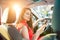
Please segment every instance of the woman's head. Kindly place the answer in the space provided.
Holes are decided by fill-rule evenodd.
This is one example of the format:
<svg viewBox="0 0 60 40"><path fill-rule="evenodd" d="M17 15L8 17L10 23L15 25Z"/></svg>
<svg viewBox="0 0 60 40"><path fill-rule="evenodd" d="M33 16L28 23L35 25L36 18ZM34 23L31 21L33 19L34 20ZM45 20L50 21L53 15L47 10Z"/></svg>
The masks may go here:
<svg viewBox="0 0 60 40"><path fill-rule="evenodd" d="M30 21L31 17L31 10L28 8L24 8L20 14L19 16L18 23L22 21L22 20L29 21Z"/></svg>
<svg viewBox="0 0 60 40"><path fill-rule="evenodd" d="M32 26L32 17L31 13L32 13L30 9L28 8L24 8L22 11L22 12L19 16L17 23L19 23L23 20L24 20L30 25L28 26Z"/></svg>
<svg viewBox="0 0 60 40"><path fill-rule="evenodd" d="M26 9L22 17L25 21L30 21L31 15L31 10L30 9Z"/></svg>

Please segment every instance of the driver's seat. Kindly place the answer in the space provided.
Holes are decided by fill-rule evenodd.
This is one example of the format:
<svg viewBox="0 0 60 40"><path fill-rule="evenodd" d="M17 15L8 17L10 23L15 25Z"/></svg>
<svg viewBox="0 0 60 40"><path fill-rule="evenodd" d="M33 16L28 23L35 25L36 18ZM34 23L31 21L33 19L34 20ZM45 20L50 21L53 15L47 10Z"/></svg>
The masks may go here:
<svg viewBox="0 0 60 40"><path fill-rule="evenodd" d="M6 40L22 40L22 35L18 31L16 28L15 25L12 24L15 22L16 19L16 14L15 11L12 10L11 8L8 9L9 10L8 13L5 13L5 15L2 16L4 17L2 20L4 19L5 21L1 21L3 22L0 28L0 32L6 38ZM4 18L6 18L5 20Z"/></svg>

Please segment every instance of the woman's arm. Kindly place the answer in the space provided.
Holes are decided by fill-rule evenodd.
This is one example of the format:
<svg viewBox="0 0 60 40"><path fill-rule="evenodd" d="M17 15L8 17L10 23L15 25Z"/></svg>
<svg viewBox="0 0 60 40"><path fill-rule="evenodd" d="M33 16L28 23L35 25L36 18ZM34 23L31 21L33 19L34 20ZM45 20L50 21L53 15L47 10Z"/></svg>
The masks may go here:
<svg viewBox="0 0 60 40"><path fill-rule="evenodd" d="M45 19L45 24L44 24L38 29L34 35L33 40L38 40L36 39L40 36L39 35L43 33L46 26L47 26L46 21Z"/></svg>
<svg viewBox="0 0 60 40"><path fill-rule="evenodd" d="M21 32L24 38L24 39L29 40L29 36L27 27L25 25L24 27L23 25L22 30Z"/></svg>
<svg viewBox="0 0 60 40"><path fill-rule="evenodd" d="M33 28L34 28L39 24L37 23L45 18L41 18L39 19L33 23Z"/></svg>
<svg viewBox="0 0 60 40"><path fill-rule="evenodd" d="M23 37L23 40L29 40L29 36L27 27L25 26L21 23L20 23L16 25L16 28L19 29L19 30Z"/></svg>

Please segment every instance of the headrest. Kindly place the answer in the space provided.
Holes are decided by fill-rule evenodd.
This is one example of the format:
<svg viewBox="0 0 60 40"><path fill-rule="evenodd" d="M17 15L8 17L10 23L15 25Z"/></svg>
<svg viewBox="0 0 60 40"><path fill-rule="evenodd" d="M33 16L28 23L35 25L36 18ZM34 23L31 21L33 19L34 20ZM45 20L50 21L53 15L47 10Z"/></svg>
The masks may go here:
<svg viewBox="0 0 60 40"><path fill-rule="evenodd" d="M16 19L16 12L11 8L6 8L4 11L2 18L1 22L2 20L2 23L14 23Z"/></svg>
<svg viewBox="0 0 60 40"><path fill-rule="evenodd" d="M16 12L14 10L10 9L9 8L8 15L6 23L14 23L16 19Z"/></svg>

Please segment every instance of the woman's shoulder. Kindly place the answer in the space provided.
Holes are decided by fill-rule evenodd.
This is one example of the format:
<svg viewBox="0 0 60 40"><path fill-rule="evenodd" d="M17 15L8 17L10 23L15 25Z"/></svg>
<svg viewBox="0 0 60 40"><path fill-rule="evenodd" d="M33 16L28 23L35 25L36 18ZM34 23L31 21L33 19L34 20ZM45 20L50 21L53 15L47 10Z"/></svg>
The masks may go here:
<svg viewBox="0 0 60 40"><path fill-rule="evenodd" d="M18 26L16 27L20 33L22 30L23 29L27 29L27 28L24 24L20 23L16 25Z"/></svg>
<svg viewBox="0 0 60 40"><path fill-rule="evenodd" d="M17 29L20 28L21 28L26 25L22 24L24 23L20 23L16 25Z"/></svg>

